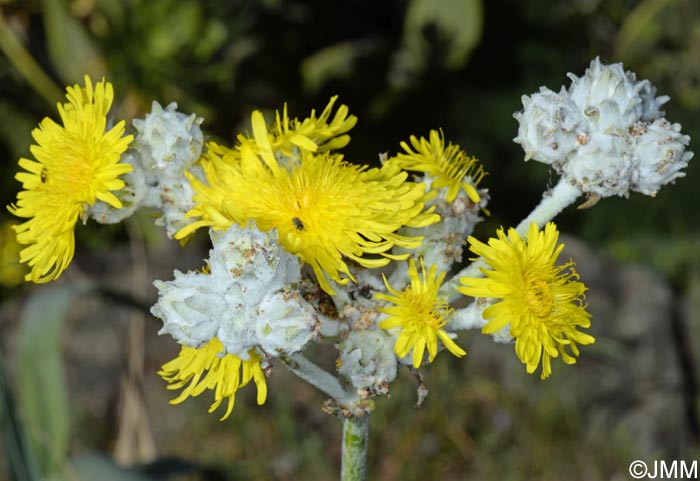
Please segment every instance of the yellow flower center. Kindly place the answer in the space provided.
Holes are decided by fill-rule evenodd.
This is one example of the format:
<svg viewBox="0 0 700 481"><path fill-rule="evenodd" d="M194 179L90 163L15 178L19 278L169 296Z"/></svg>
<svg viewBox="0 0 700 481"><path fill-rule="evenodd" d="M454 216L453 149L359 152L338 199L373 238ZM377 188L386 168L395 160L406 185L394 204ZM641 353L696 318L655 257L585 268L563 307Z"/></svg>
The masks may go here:
<svg viewBox="0 0 700 481"><path fill-rule="evenodd" d="M525 291L525 301L535 315L540 318L545 318L551 313L553 302L553 293L549 283L545 279L538 278L529 282Z"/></svg>
<svg viewBox="0 0 700 481"><path fill-rule="evenodd" d="M409 287L405 292L406 302L409 307L409 312L413 313L415 326L423 326L435 329L439 329L445 324L444 315L440 315L441 313L436 312L436 307L433 299L420 292L416 292Z"/></svg>
<svg viewBox="0 0 700 481"><path fill-rule="evenodd" d="M90 157L89 152L86 152L87 149L80 149L80 151L72 153L75 157L76 161L70 164L64 182L70 186L69 188L74 192L79 192L84 190L93 182L93 177L89 161Z"/></svg>

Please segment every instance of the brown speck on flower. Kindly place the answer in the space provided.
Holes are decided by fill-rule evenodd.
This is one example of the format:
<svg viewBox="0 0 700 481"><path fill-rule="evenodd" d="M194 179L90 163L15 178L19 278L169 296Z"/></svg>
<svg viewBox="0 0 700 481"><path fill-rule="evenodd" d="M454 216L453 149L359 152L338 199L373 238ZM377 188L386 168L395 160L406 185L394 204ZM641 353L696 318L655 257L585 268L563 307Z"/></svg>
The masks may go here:
<svg viewBox="0 0 700 481"><path fill-rule="evenodd" d="M645 122L636 122L628 128L628 133L633 136L638 137L646 133L647 131L647 123Z"/></svg>

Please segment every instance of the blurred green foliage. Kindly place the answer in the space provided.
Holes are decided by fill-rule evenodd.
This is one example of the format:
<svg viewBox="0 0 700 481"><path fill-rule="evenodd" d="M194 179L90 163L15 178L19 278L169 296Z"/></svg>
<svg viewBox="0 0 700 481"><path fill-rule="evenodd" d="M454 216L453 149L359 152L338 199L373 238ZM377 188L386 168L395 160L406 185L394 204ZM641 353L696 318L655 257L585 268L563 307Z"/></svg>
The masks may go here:
<svg viewBox="0 0 700 481"><path fill-rule="evenodd" d="M397 152L400 141L436 128L481 160L490 174L482 184L490 188L492 216L477 229L481 238L491 235L497 226L515 225L537 203L543 190L557 181L544 165L522 162L523 152L512 141L518 126L511 114L521 108L520 97L545 85L555 90L567 84L566 71L581 75L592 57L600 55L604 62L624 62L626 68L651 81L672 100L666 106L669 120L683 124L683 132L695 138L700 132L700 4L695 0L489 0L407 0L330 2L322 0L21 0L1 1L0 43L0 204L12 203L20 185L13 179L19 157L28 155L32 130L45 115L56 117L56 93L86 75L107 77L116 86L116 118L140 117L149 111L151 101L178 102L181 110L204 116L206 133L230 144L254 108L275 109L288 102L290 115L302 117L335 94L360 118L345 155L349 161L376 162L379 152ZM372 421L370 454L376 479L552 479L596 479L619 470L626 443L616 452L603 440L580 439L584 430L575 408L557 401L554 392L541 403L489 382L487 375L460 372L461 384L453 384L455 363L440 362L430 368L431 388L445 399L414 412L411 379L403 379L388 400L381 400ZM234 479L288 479L292 472L304 479L334 479L339 446L325 446L326 439L339 439L339 427L319 411L321 396L302 385L292 398L273 394L265 409L251 408L242 395L233 423L220 424L205 414L208 399L198 399L183 407L190 416L190 434L172 439L167 448L176 454L212 464L235 462L236 466L224 466ZM649 262L665 272L681 288L686 287L688 262L697 270L700 239L699 171L692 160L686 176L653 199L634 194L628 199L606 199L589 211L566 210L559 220L562 229L608 249L620 258ZM78 246L123 242L122 227L88 226L78 230ZM59 422L51 428L57 442L48 460L67 452L66 427ZM191 453L192 438L207 440L207 448ZM106 469L101 461L86 457L86 469ZM58 357L57 344L32 355ZM45 408L37 407L27 421L29 431ZM49 410L62 410L65 401L60 394ZM594 464L580 450L602 453ZM25 389L39 389L36 371ZM55 367L49 383L60 383L60 368ZM246 444L236 444L229 435L233 429ZM108 449L110 441L101 439L97 449ZM470 439L454 425L466 426ZM108 420L92 420L97 428Z"/></svg>

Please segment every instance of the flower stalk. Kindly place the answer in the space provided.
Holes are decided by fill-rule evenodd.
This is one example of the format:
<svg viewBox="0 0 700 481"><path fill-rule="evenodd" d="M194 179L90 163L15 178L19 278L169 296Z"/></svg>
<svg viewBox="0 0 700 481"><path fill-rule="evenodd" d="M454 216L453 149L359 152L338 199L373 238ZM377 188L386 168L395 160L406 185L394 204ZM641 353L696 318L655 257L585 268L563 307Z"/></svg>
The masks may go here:
<svg viewBox="0 0 700 481"><path fill-rule="evenodd" d="M350 393L344 389L336 377L324 370L301 354L296 354L288 357L281 355L280 360L296 375L337 401L341 406L350 407L354 405L359 399L356 395Z"/></svg>

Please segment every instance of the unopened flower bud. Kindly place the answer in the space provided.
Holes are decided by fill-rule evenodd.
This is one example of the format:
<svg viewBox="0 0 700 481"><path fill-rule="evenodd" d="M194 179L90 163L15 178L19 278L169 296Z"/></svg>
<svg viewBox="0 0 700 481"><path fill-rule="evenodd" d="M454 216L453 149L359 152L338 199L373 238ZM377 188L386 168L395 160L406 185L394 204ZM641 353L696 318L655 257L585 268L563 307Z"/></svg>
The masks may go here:
<svg viewBox="0 0 700 481"><path fill-rule="evenodd" d="M351 332L345 340L339 344L340 355L339 362L339 372L351 381L353 386L359 389L365 388L380 387L392 382L395 378L397 373L397 359L394 353L394 339L384 331L375 329Z"/></svg>

